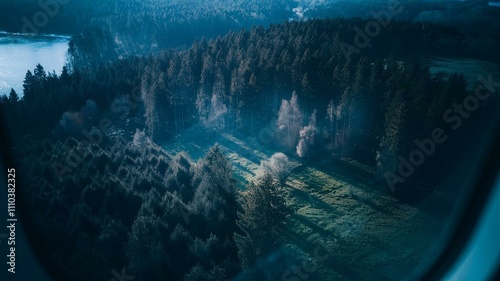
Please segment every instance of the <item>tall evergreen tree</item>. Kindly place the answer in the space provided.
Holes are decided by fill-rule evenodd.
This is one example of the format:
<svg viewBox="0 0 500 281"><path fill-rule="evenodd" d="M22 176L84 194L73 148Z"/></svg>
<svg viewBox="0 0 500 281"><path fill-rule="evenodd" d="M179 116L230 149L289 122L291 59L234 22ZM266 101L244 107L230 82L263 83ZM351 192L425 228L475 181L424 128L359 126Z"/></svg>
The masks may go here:
<svg viewBox="0 0 500 281"><path fill-rule="evenodd" d="M224 230L234 228L234 223L236 219L237 202L236 201L236 182L233 175L233 168L229 161L224 155L220 147L217 143L207 153L204 158L199 160L194 169L194 174L191 186L195 187L195 193L191 203L191 208L194 212L203 216L214 223L209 227L216 233L224 232ZM219 227L224 229L216 229Z"/></svg>
<svg viewBox="0 0 500 281"><path fill-rule="evenodd" d="M271 175L269 172L265 172L262 178L258 179L256 183L252 182L249 184L243 196L242 205L243 212L238 213L239 220L236 222L245 235L235 234L234 238L238 248L238 255L241 263L244 268L251 266L257 259L265 256L280 247L279 240L280 233L286 221L288 210L280 186Z"/></svg>
<svg viewBox="0 0 500 281"><path fill-rule="evenodd" d="M11 89L11 90L9 94L9 102L12 103L17 103L19 101L19 97L14 89Z"/></svg>

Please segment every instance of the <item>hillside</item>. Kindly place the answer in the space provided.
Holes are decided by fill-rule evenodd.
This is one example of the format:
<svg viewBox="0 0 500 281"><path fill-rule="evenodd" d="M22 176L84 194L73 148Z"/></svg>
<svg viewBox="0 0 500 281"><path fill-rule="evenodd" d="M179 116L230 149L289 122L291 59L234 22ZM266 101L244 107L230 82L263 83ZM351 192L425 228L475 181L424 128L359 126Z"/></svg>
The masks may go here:
<svg viewBox="0 0 500 281"><path fill-rule="evenodd" d="M26 73L22 100L14 91L0 99L0 113L9 126L12 153L18 164L20 207L32 244L49 273L61 280L109 280L111 271L122 269L138 280L216 281L221 280L400 280L417 267L434 248L436 236L443 231L481 144L494 119L500 100L495 91L496 79L487 73L477 73L480 78L470 84L462 73L432 72L422 61L430 56L452 56L464 59L487 57L492 64L498 61L499 40L486 41L482 34L471 35L444 25L395 21L361 47L357 27L371 24L366 18L289 21L233 31L210 39L193 40L187 48L170 48L140 56L117 52L115 44L120 32L91 26L75 37L69 47L70 62L59 75L47 72L41 64ZM123 1L123 5L165 5L164 1ZM244 17L253 17L248 6L240 10ZM155 43L148 38L140 38L133 43ZM102 13L114 9L103 4ZM154 8L158 18L167 17ZM225 13L237 9L229 4ZM190 0L180 6L193 7Z"/></svg>

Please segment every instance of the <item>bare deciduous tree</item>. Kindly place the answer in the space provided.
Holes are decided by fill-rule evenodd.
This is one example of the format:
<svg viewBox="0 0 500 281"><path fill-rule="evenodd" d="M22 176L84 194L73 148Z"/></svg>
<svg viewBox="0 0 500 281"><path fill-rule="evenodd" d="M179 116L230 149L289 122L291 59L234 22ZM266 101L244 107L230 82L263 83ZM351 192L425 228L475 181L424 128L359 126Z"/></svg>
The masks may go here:
<svg viewBox="0 0 500 281"><path fill-rule="evenodd" d="M299 107L297 95L295 91L294 91L290 100L291 101L283 100L278 114L277 127L277 132L279 139L280 144L286 147L290 150L294 149L296 147L300 130L302 125L303 119L303 114Z"/></svg>
<svg viewBox="0 0 500 281"><path fill-rule="evenodd" d="M309 125L301 129L299 134L300 138L299 142L296 148L296 152L299 157L307 157L314 153L313 151L317 129L316 124L316 111L315 109L310 118Z"/></svg>

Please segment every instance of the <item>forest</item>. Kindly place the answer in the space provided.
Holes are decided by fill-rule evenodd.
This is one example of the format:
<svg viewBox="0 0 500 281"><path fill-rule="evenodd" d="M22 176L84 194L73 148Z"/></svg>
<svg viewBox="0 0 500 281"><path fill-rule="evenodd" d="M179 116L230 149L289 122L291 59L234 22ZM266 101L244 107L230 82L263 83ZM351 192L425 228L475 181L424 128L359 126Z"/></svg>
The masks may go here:
<svg viewBox="0 0 500 281"><path fill-rule="evenodd" d="M418 210L421 202L432 202L433 208L446 205L456 197L452 186L440 184L459 170L457 150L469 146L472 136L487 126L489 116L495 115L500 99L493 88L498 86L487 73L473 85L460 73L432 72L422 60L428 56L466 57L499 63L500 38L493 32L472 32L463 26L428 21L426 10L438 4L417 5L392 22L361 51L349 54L345 44L354 45L355 29L371 22L363 14L347 18L321 18L321 14L346 13L350 6L319 4L314 1L206 1L105 1L95 6L89 1L59 2L62 15L51 19L43 32L66 33L82 30L72 36L68 51L68 62L60 74L47 72L41 64L26 72L21 96L13 90L0 98L0 114L8 129L13 156L18 162L21 209L28 233L38 233L30 239L43 263L55 280L110 280L110 270L122 268L139 280L353 280L388 277L377 271L377 263L365 265L364 272L355 272L354 255L346 245L359 243L339 225L313 224L301 202L308 199L313 207L329 210L343 205L315 198L327 192L347 201L356 201L379 212L381 217L390 217L390 212L377 205L382 201L409 214ZM307 227L322 234L333 232L334 239L314 252L324 254L326 268L308 271L307 277L296 268L305 260L301 243L319 240L301 229ZM1 2L0 10L18 2L12 17L34 14L36 9L26 1ZM18 31L11 18L0 18L1 29ZM332 183L298 187L297 182L327 182L327 177ZM310 3L310 20L304 18L303 2ZM403 268L411 267L416 262L407 254ZM473 114L469 101L475 101L481 109ZM391 269L396 279L408 272ZM192 149L170 149L175 144ZM335 193L345 187L346 194Z"/></svg>
<svg viewBox="0 0 500 281"><path fill-rule="evenodd" d="M221 36L230 31L260 25L265 26L291 20L303 20L323 18L371 18L374 11L384 10L391 1L381 0L358 1L344 0L268 0L264 1L248 0L189 0L179 1L147 0L143 1L127 0L101 0L97 6L93 0L42 0L38 1L26 0L11 0L0 3L2 14L0 18L0 31L45 34L69 34L74 36L74 42L82 48L97 44L95 28L99 29L98 33L112 36L118 54L144 54L160 51L166 48L176 48L190 46L196 38ZM458 28L463 31L488 37L499 32L500 26L496 20L500 15L500 10L488 7L488 1L481 0L467 1L431 1L401 1L404 8L401 13L396 14L394 19L412 22L430 22ZM462 16L458 22L453 16L457 14ZM394 0L397 5L401 2Z"/></svg>

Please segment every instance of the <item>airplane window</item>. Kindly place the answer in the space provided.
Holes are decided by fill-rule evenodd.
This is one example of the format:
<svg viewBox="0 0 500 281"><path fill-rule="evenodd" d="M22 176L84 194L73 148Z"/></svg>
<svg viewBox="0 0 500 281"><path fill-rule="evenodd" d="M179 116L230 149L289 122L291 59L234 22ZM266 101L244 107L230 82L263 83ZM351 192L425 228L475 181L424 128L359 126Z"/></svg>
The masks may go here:
<svg viewBox="0 0 500 281"><path fill-rule="evenodd" d="M500 126L500 1L307 0L99 0L12 0L0 2L0 102L2 167L0 232L1 280L182 280L186 281L251 280L470 280L470 275L486 281L498 273L498 246L481 255L474 246L486 251L499 229L485 226L494 222L495 195L494 179L498 174L498 130ZM482 272L466 271L478 264L484 265Z"/></svg>

